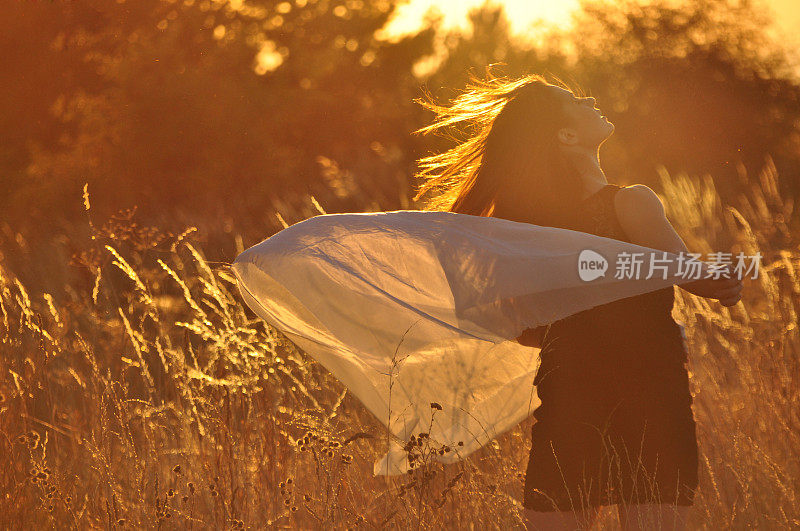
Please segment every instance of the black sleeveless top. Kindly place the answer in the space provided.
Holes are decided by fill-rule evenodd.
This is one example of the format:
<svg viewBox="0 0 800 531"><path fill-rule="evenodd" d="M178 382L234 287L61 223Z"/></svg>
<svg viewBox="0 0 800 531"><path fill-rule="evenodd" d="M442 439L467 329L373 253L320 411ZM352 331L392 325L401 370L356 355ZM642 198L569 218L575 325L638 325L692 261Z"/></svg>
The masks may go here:
<svg viewBox="0 0 800 531"><path fill-rule="evenodd" d="M542 357L544 361L550 352L558 350L561 361L565 361L566 352L600 352L608 363L608 352L613 352L617 362L632 367L654 369L653 365L682 364L687 361L686 346L682 329L671 316L674 300L674 285L661 289L607 303L572 315L548 325L542 340ZM614 204L615 193L622 187L614 184L610 184L582 201L574 230L589 233L632 243L619 223ZM585 361L576 358L576 362L581 363Z"/></svg>

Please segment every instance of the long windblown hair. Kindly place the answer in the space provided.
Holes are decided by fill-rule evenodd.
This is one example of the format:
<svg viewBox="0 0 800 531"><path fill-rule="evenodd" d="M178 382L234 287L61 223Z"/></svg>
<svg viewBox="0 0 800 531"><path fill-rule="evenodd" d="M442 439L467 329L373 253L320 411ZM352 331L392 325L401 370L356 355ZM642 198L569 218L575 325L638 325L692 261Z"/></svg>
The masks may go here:
<svg viewBox="0 0 800 531"><path fill-rule="evenodd" d="M465 91L456 97L450 106L438 106L430 97L414 101L437 114L432 124L419 129L415 133L437 132L442 136L460 141L456 146L443 153L425 157L418 161L421 170L414 176L425 180L418 189L414 201L429 191L433 193L425 203L426 209L495 217L547 226L571 228L583 193L581 177L558 148L557 130L570 124L560 101L542 75L532 74L513 80L495 76L487 68L487 79L481 80L472 75ZM444 131L456 131L468 137L463 140ZM557 85L576 94L576 91L557 80Z"/></svg>

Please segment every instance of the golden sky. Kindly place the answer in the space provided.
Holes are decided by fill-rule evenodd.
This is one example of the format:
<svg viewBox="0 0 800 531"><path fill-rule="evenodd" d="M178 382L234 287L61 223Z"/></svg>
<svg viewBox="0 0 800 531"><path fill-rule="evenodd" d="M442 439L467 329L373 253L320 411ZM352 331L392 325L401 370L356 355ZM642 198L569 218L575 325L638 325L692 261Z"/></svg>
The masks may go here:
<svg viewBox="0 0 800 531"><path fill-rule="evenodd" d="M468 11L482 4L485 0L411 0L406 4L398 7L394 16L378 37L391 39L416 31L421 25L426 12L432 9L438 10L442 14L444 28L456 28L465 26ZM512 34L523 40L530 39L535 41L537 31L531 24L539 23L559 25L565 27L569 26L571 12L579 7L579 0L488 0L492 4L504 4L510 20ZM772 18L776 21L775 31L782 35L782 40L796 49L800 49L800 0L754 0L754 4L772 13ZM674 4L681 5L687 0L675 0ZM640 0L645 4L648 0Z"/></svg>
<svg viewBox="0 0 800 531"><path fill-rule="evenodd" d="M555 25L567 29L571 24L571 13L580 7L580 0L408 0L403 4L397 7L393 16L382 29L375 33L377 38L391 41L416 32L423 26L426 13L432 12L441 16L443 30L466 28L468 11L486 2L493 4L503 4L509 19L511 34L523 44L535 44L548 27ZM752 0L755 6L767 11L776 23L771 30L787 47L795 52L797 69L796 74L800 78L800 0ZM262 74L278 67L283 61L283 54L274 48L274 42L268 41L257 58L257 73ZM414 66L415 74L422 77L434 69L445 56L443 37L441 34L435 41L436 54L421 61ZM671 0L674 5L680 6L691 0ZM651 0L637 0L644 4ZM234 3L242 0L228 0Z"/></svg>
<svg viewBox="0 0 800 531"><path fill-rule="evenodd" d="M385 27L385 38L395 37L413 32L419 28L425 14L429 10L438 10L443 17L443 28L464 27L468 11L480 5L484 0L409 0L409 2L396 8L394 16ZM538 19L545 23L562 25L568 23L571 11L578 6L578 0L561 0L555 3L551 0L491 0L490 4L503 4L511 22L511 29L514 34L524 33L529 29L529 25Z"/></svg>

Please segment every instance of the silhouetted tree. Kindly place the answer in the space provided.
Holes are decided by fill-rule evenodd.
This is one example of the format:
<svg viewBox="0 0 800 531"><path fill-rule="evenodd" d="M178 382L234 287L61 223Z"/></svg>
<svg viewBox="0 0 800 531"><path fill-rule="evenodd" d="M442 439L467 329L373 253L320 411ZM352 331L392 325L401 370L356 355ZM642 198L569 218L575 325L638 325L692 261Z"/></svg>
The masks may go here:
<svg viewBox="0 0 800 531"><path fill-rule="evenodd" d="M614 181L656 183L655 167L711 174L724 193L736 191L739 166L753 176L769 153L788 187L783 193L798 196L800 165L800 89L785 49L764 34L768 23L749 2L698 0L677 8L666 2L584 2L572 31L550 30L540 46L522 45L509 36L508 22L501 8L485 5L470 14L471 32L445 35L446 57L435 71L417 79L414 66L431 57L439 28L435 21L418 33L391 43L374 37L395 10L393 1L340 0L248 1L174 0L86 1L78 2L13 2L3 7L6 23L0 46L5 68L0 69L0 164L4 193L0 198L3 219L19 231L27 226L47 234L81 217L79 195L84 182L89 182L98 216L136 204L153 222L202 221L218 225L220 216L234 217L240 225L262 228L276 201L305 203L310 192L330 211L407 208L415 162L427 152L445 149L448 141L410 135L431 118L414 100L425 90L440 98L450 98L466 81L468 73L501 62L510 76L531 72L551 74L590 92L618 129L604 149L604 164Z"/></svg>
<svg viewBox="0 0 800 531"><path fill-rule="evenodd" d="M59 142L43 140L26 164L17 163L19 177L6 206L19 214L47 216L55 209L66 208L68 218L79 214L79 201L66 204L65 197L77 197L83 183L89 181L97 208L112 210L135 203L146 213L187 211L212 218L223 212L236 212L243 217L263 214L270 197L305 194L323 184L320 155L355 173L349 192L361 205L368 199L380 207L397 207L405 180L398 180L398 170L410 169L408 132L418 111L412 101L417 85L410 66L430 50L431 30L391 44L375 40L374 32L384 25L394 6L390 2L262 1L236 3L147 1L142 3L85 3L80 9L59 3L37 6L33 17L62 27L44 35L45 41L67 44L42 47L53 66L77 41L76 61L90 66L68 71L75 76L72 89L37 97L37 108L54 108L53 115L41 110L44 125L59 131ZM25 42L44 38L35 32L16 36ZM20 6L15 16L23 20L31 14ZM39 72L39 82L46 83L45 72Z"/></svg>

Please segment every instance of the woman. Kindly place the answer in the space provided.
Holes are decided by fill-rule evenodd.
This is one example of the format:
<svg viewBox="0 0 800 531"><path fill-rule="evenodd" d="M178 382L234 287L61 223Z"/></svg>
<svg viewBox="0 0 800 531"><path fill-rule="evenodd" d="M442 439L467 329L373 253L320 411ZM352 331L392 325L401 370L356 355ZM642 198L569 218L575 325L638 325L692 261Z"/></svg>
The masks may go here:
<svg viewBox="0 0 800 531"><path fill-rule="evenodd" d="M535 410L531 452L525 480L525 517L529 529L571 529L592 524L601 506L616 504L623 528L636 528L641 524L683 528L697 485L697 442L686 368L686 344L682 329L671 317L675 288L671 287L603 305L521 334L519 343L542 348L542 362L535 381L542 404ZM419 176L424 179L415 200L430 190L435 192L426 207L577 230L676 253L689 251L666 218L659 197L645 185L622 187L608 183L599 162L599 147L614 132L614 125L597 110L593 98L580 96L535 74L511 81L490 76L487 80L471 79L472 84L449 108L424 101L419 102L437 114L434 123L418 131L427 132L467 124L475 134L447 152L421 159ZM731 306L739 302L742 283L737 279L701 280L681 285L687 291Z"/></svg>

